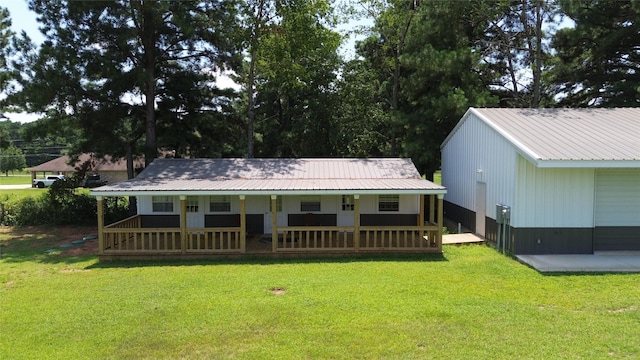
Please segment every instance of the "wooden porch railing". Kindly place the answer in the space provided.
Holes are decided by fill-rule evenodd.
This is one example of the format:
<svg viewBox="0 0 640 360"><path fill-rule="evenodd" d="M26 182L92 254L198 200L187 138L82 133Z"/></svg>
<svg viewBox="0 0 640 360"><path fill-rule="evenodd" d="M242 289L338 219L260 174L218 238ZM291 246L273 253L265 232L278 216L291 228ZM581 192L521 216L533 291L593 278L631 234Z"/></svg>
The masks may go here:
<svg viewBox="0 0 640 360"><path fill-rule="evenodd" d="M392 251L436 251L441 250L438 245L438 227L433 224L422 226L361 226L357 237L354 236L354 226L296 226L278 227L278 242L275 248L277 252L317 252L328 251L359 252ZM225 254L242 252L241 227L209 228L187 228L182 240L181 228L141 228L141 216L134 216L105 227L103 233L104 254L112 255L121 254L167 254L194 253Z"/></svg>
<svg viewBox="0 0 640 360"><path fill-rule="evenodd" d="M403 226L387 227L365 226L360 228L361 232L360 237L360 251L375 250L416 250L437 249L438 226Z"/></svg>
<svg viewBox="0 0 640 360"><path fill-rule="evenodd" d="M386 250L407 251L438 250L438 227L433 225L427 226L361 226L359 234L359 241L356 245L353 232L354 228L349 226L324 226L278 227L279 233L277 251L285 252L292 251L382 251Z"/></svg>
<svg viewBox="0 0 640 360"><path fill-rule="evenodd" d="M279 235L277 251L313 251L340 250L353 249L353 238L349 231L353 232L353 227L345 226L302 226L298 227L278 227L278 231L283 233Z"/></svg>
<svg viewBox="0 0 640 360"><path fill-rule="evenodd" d="M132 253L136 252L145 253L153 252L166 253L177 253L181 252L180 236L180 228L105 228L103 232L104 240L104 250L105 254L112 253Z"/></svg>
<svg viewBox="0 0 640 360"><path fill-rule="evenodd" d="M229 227L227 228L191 228L187 229L186 240L186 252L213 252L220 253L241 252L240 237L241 227Z"/></svg>

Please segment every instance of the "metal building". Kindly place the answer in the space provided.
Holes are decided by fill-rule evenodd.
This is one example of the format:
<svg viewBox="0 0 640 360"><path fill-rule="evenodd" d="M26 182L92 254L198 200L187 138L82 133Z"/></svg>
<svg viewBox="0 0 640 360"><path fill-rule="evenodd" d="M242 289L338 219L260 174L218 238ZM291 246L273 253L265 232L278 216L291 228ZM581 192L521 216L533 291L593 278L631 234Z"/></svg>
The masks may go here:
<svg viewBox="0 0 640 360"><path fill-rule="evenodd" d="M599 251L640 251L640 108L586 109L542 109L470 108L442 144L442 183L448 190L444 200L445 217L457 222L490 240L496 241L516 254L587 254Z"/></svg>

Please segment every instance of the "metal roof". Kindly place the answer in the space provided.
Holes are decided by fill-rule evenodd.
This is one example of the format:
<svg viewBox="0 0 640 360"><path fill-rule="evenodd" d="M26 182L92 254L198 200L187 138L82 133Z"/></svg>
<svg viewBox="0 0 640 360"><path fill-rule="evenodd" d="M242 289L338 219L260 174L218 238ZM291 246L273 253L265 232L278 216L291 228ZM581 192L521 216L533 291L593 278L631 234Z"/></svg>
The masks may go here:
<svg viewBox="0 0 640 360"><path fill-rule="evenodd" d="M77 172L76 167L87 161L93 161L93 171L127 171L126 163L126 159L119 159L114 162L109 155L99 158L92 153L83 153L78 156L78 160L72 163L72 159L67 154L36 166L30 168L27 170L34 172L40 171L61 172ZM144 158L136 158L133 165L137 168L144 166Z"/></svg>
<svg viewBox="0 0 640 360"><path fill-rule="evenodd" d="M92 195L134 195L156 193L175 195L235 194L255 195L260 194L334 194L355 193L360 194L379 193L444 194L447 190L442 186L423 179L410 159L385 158L383 159L156 159L134 179L97 188L92 190Z"/></svg>
<svg viewBox="0 0 640 360"><path fill-rule="evenodd" d="M536 109L496 108L470 108L462 119L443 143L442 148L471 113L491 127L513 144L521 154L540 167L640 167L640 108L590 108L570 109L566 108Z"/></svg>

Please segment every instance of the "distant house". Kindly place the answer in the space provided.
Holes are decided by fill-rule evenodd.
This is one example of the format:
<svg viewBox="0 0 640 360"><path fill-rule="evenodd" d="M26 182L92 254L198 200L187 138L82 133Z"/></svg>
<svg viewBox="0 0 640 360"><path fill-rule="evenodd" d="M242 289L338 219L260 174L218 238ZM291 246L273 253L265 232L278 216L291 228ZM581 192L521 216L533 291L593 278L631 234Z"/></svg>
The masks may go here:
<svg viewBox="0 0 640 360"><path fill-rule="evenodd" d="M71 157L65 155L28 169L31 173L33 180L37 177L39 172L43 175L48 174L61 174L66 176L70 176L76 172L78 167L89 160L92 164L90 172L99 174L102 180L111 183L127 180L127 174L126 159L121 159L117 161L112 161L110 156L99 158L90 153L84 153L79 156L77 161L72 163ZM144 159L136 159L134 162L134 168L138 169L144 167Z"/></svg>
<svg viewBox="0 0 640 360"><path fill-rule="evenodd" d="M90 193L98 198L99 252L102 257L116 257L160 255L222 255L254 253L273 254L384 252L441 252L442 212L436 210L436 204L441 202L447 189L422 178L410 159L156 159L134 179L96 188ZM102 219L102 201L109 196L137 196L138 215L120 222L104 226ZM430 210L427 219L426 206Z"/></svg>
<svg viewBox="0 0 640 360"><path fill-rule="evenodd" d="M444 203L446 216L490 240L505 240L515 254L591 253L601 251L640 250L640 108L590 109L482 109L470 108L442 144L442 181L448 190Z"/></svg>

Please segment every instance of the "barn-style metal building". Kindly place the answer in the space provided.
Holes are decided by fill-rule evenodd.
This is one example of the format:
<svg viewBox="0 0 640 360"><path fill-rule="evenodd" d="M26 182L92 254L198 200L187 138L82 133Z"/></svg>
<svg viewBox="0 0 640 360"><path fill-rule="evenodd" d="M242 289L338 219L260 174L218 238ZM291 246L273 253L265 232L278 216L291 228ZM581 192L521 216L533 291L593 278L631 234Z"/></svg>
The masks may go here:
<svg viewBox="0 0 640 360"><path fill-rule="evenodd" d="M442 183L448 189L444 203L445 217L457 222L490 240L501 241L516 254L586 254L604 251L640 251L640 108L584 109L536 109L470 108L442 144Z"/></svg>

